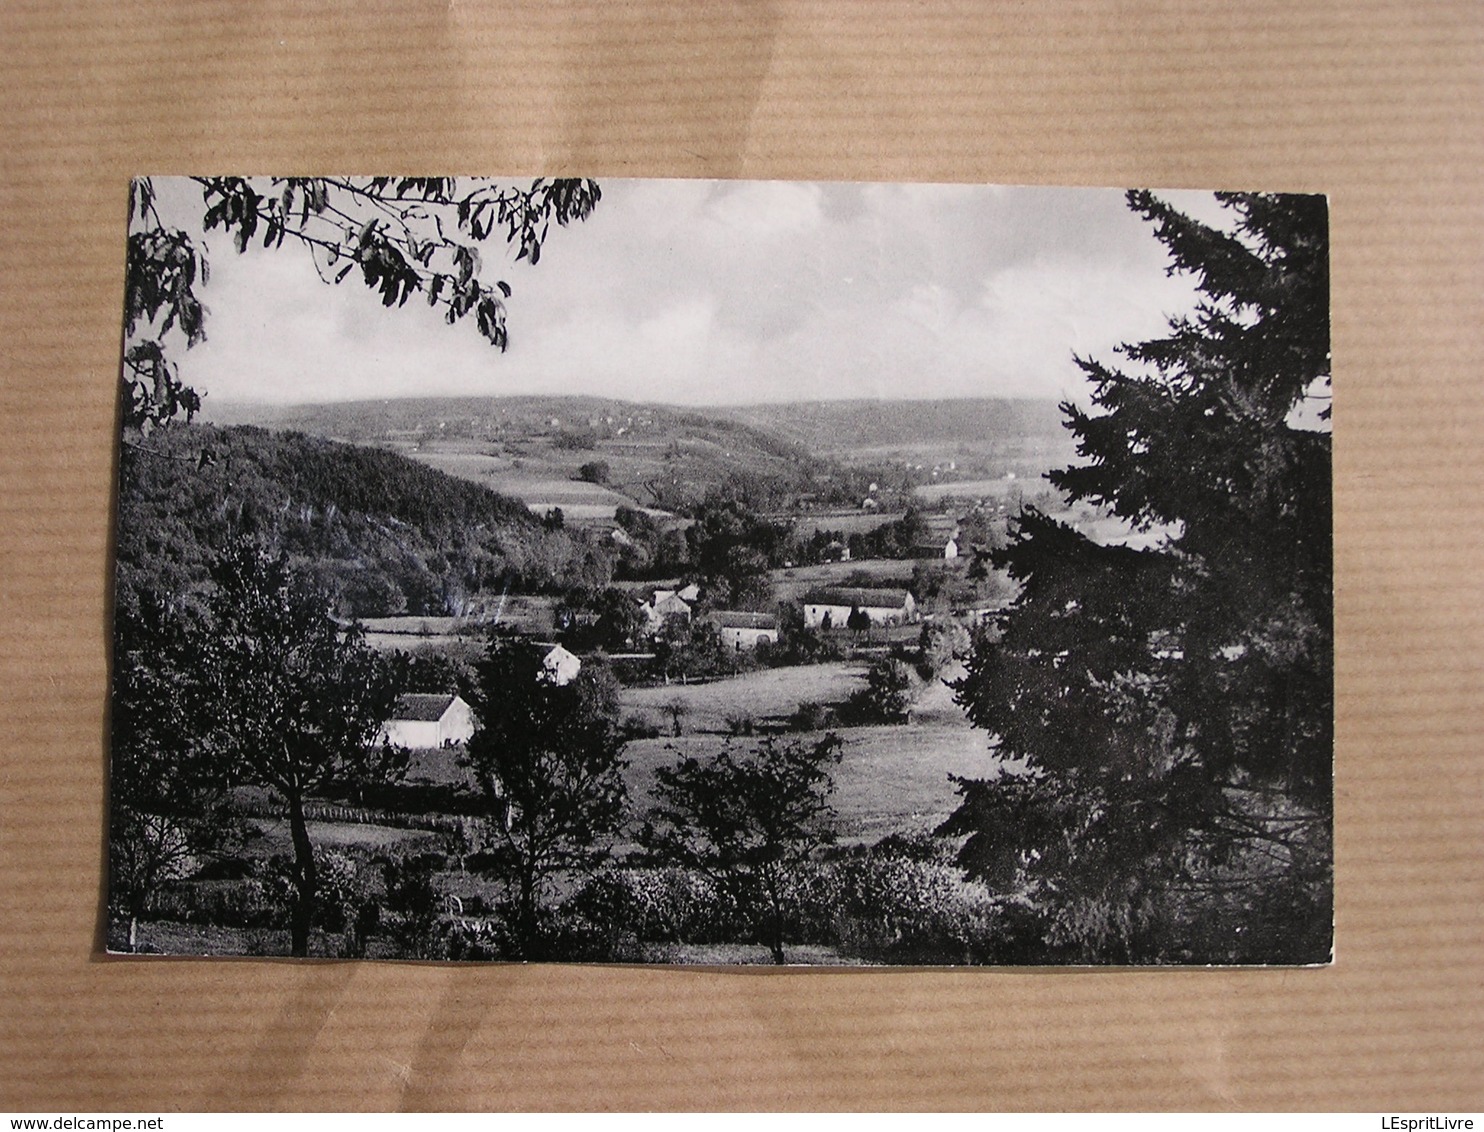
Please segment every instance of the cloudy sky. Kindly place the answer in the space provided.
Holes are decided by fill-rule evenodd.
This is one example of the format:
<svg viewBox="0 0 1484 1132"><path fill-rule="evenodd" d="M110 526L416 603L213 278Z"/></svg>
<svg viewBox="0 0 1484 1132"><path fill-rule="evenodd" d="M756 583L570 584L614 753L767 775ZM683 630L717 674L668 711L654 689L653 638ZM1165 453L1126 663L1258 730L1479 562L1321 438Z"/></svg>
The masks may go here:
<svg viewBox="0 0 1484 1132"><path fill-rule="evenodd" d="M354 278L337 287L322 283L301 247L238 254L219 234L206 241L213 275L201 294L209 309L207 342L179 355L183 377L215 403L320 401L417 395L586 394L688 405L864 397L1083 396L1072 353L1105 356L1117 342L1151 336L1194 300L1188 279L1166 277L1164 248L1125 206L1121 191L936 185L604 180L602 202L588 221L552 233L535 268L487 244L484 277L509 281L510 350L501 355L465 323L450 327L415 297L405 308L388 310ZM199 226L199 188L156 179L174 224ZM1205 217L1217 214L1209 194L1164 194Z"/></svg>

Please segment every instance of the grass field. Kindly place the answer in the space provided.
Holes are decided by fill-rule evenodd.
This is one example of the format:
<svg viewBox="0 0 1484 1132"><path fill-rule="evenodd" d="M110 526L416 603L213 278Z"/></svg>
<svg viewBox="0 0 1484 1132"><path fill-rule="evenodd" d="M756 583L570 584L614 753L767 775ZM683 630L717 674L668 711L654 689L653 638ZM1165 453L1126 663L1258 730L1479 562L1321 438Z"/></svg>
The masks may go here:
<svg viewBox="0 0 1484 1132"><path fill-rule="evenodd" d="M840 728L835 731L846 743L842 763L835 772L835 800L843 840L871 843L895 831L927 831L941 823L957 805L957 796L948 776L990 777L999 772L1000 760L989 751L986 733L971 727L946 684L936 681L922 689L913 708L912 724ZM682 720L683 736L632 742L625 751L630 763L628 782L631 797L642 810L655 782L655 770L684 756L706 758L731 745L742 751L758 740L724 735L727 715L747 713L760 722L782 720L803 700L837 704L862 684L863 665L842 663L761 671L712 684L629 690L624 697L624 710L641 710L658 724L668 723L661 706L677 698L692 709ZM815 732L798 735L806 741L820 737Z"/></svg>
<svg viewBox="0 0 1484 1132"><path fill-rule="evenodd" d="M914 495L925 502L935 503L946 498L1003 500L1016 498L1019 494L1033 494L1046 488L1047 484L1040 477L1028 480L1001 478L992 479L970 480L920 485L914 489Z"/></svg>
<svg viewBox="0 0 1484 1132"><path fill-rule="evenodd" d="M914 723L909 725L844 728L835 732L846 742L841 763L833 772L836 788L832 801L837 812L839 837L845 843L873 843L893 832L929 832L949 816L959 800L948 775L991 777L998 773L999 760L989 752L985 734L968 726ZM625 751L630 763L627 778L631 801L639 813L648 805L658 769L685 757L709 758L729 746L743 752L758 740L707 734L688 734L675 738L632 742ZM817 732L795 736L806 741L818 740Z"/></svg>
<svg viewBox="0 0 1484 1132"><path fill-rule="evenodd" d="M541 513L558 506L573 519L611 519L617 506L634 504L634 500L613 488L576 479L577 468L589 459L600 458L593 452L551 452L539 455L516 457L469 450L468 444L433 442L402 454L445 473L521 500L533 511Z"/></svg>
<svg viewBox="0 0 1484 1132"><path fill-rule="evenodd" d="M855 533L868 533L886 524L900 520L906 512L851 511L840 513L811 513L790 519L796 534L806 538L819 531L831 531L849 535Z"/></svg>
<svg viewBox="0 0 1484 1132"><path fill-rule="evenodd" d="M867 560L799 566L774 570L771 575L775 593L779 600L796 600L811 588L858 584L851 578L858 574L869 579L869 585L875 587L896 587L905 588L911 579L915 562L911 560L867 559Z"/></svg>
<svg viewBox="0 0 1484 1132"><path fill-rule="evenodd" d="M1093 541L1103 545L1119 545L1139 550L1147 549L1160 545L1175 532L1173 527L1161 525L1147 531L1134 530L1125 522L1114 515L1090 519L1074 517L1069 513L1057 516Z"/></svg>
<svg viewBox="0 0 1484 1132"><path fill-rule="evenodd" d="M352 848L378 850L395 847L434 850L442 843L441 834L431 831L358 823L312 821L306 823L311 841L317 850L327 850ZM275 854L292 855L293 849L287 820L252 818L252 823L262 836L254 840L254 852L265 857Z"/></svg>
<svg viewBox="0 0 1484 1132"><path fill-rule="evenodd" d="M491 599L496 608L483 618L462 618L423 616L405 616L363 619L361 623L366 632L367 643L379 649L412 651L427 646L469 646L482 649L489 625L496 624L542 639L549 639L555 632L554 612L558 599L547 595L509 595L502 599Z"/></svg>
<svg viewBox="0 0 1484 1132"><path fill-rule="evenodd" d="M865 664L839 662L830 664L768 669L706 684L681 684L624 690L621 701L624 712L639 712L667 730L669 721L663 706L672 701L683 702L688 710L681 723L686 731L726 731L728 717L746 715L759 722L778 722L790 716L801 702L840 703L863 684Z"/></svg>

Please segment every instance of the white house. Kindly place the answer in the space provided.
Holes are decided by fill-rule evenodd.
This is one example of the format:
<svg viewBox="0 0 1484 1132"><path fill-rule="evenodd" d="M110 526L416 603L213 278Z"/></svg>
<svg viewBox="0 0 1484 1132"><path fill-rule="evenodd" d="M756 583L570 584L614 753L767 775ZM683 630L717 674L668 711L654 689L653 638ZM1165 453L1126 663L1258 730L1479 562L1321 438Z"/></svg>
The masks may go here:
<svg viewBox="0 0 1484 1132"><path fill-rule="evenodd" d="M383 724L378 740L411 749L439 748L467 742L475 730L471 707L459 695L414 693L399 696L392 717Z"/></svg>
<svg viewBox="0 0 1484 1132"><path fill-rule="evenodd" d="M915 621L917 614L915 601L910 593L904 590L880 589L817 589L805 594L802 602L805 622L808 627L819 627L827 621L831 628L844 629L851 613L858 609L865 610L873 626L903 624Z"/></svg>
<svg viewBox="0 0 1484 1132"><path fill-rule="evenodd" d="M717 625L724 644L738 651L755 649L759 644L774 644L778 638L777 618L769 614L735 611L718 611L710 615L710 620Z"/></svg>
<svg viewBox="0 0 1484 1132"><path fill-rule="evenodd" d="M582 667L581 659L560 645L556 645L544 654L541 661L542 677L546 682L560 686L567 684L577 677Z"/></svg>

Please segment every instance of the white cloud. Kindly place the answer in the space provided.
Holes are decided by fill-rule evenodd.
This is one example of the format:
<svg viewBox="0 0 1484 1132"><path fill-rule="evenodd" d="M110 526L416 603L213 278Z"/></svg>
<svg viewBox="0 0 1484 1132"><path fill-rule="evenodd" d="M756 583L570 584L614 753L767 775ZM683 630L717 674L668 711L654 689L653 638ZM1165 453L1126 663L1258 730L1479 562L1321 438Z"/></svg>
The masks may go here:
<svg viewBox="0 0 1484 1132"><path fill-rule="evenodd" d="M1164 277L1164 250L1114 190L998 189L974 186L605 181L603 201L589 221L552 232L538 267L513 262L492 244L485 256L489 275L510 281L510 351L501 356L464 323L450 328L415 297L404 309L387 310L355 279L333 288L320 282L300 248L238 255L219 239L212 244L209 342L183 357L183 374L216 400L319 400L418 394L578 393L693 403L873 396L1069 395L1083 389L1072 352L1105 356L1116 342L1150 336L1190 300L1189 282ZM1209 197L1188 202L1209 209Z"/></svg>
<svg viewBox="0 0 1484 1132"><path fill-rule="evenodd" d="M797 182L740 182L721 187L706 211L728 237L746 240L804 233L818 228L822 220L820 185Z"/></svg>

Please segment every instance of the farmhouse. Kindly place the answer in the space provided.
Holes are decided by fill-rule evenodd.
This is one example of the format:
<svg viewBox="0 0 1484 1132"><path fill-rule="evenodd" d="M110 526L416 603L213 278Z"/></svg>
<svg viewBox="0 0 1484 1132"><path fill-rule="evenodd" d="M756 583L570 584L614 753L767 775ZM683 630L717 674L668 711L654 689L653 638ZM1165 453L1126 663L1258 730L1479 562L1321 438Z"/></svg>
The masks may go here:
<svg viewBox="0 0 1484 1132"><path fill-rule="evenodd" d="M911 551L911 557L918 559L934 559L953 560L959 558L960 548L957 537L953 536L942 540L932 540L913 544Z"/></svg>
<svg viewBox="0 0 1484 1132"><path fill-rule="evenodd" d="M926 517L924 538L912 547L912 555L916 558L941 558L947 560L954 560L960 555L961 522L950 515L934 515Z"/></svg>
<svg viewBox="0 0 1484 1132"><path fill-rule="evenodd" d="M582 662L580 658L560 645L555 645L541 658L542 677L546 682L560 686L570 683L580 673Z"/></svg>
<svg viewBox="0 0 1484 1132"><path fill-rule="evenodd" d="M691 612L690 605L676 591L664 590L656 590L651 605L655 616L661 620L671 616L679 616L689 620Z"/></svg>
<svg viewBox="0 0 1484 1132"><path fill-rule="evenodd" d="M736 651L751 650L764 643L771 644L776 643L778 636L777 618L768 614L737 611L717 611L708 618L719 628L722 641Z"/></svg>
<svg viewBox="0 0 1484 1132"><path fill-rule="evenodd" d="M823 626L828 618L829 627L844 628L851 613L858 609L864 610L874 625L904 624L917 620L916 604L911 594L904 590L888 589L820 589L807 592L802 599L806 626L813 627Z"/></svg>
<svg viewBox="0 0 1484 1132"><path fill-rule="evenodd" d="M698 596L698 590L692 585L682 591L666 590L655 590L651 601L640 603L647 622L647 629L652 632L659 630L670 617L678 617L688 622L692 612L687 600L680 595L693 590Z"/></svg>
<svg viewBox="0 0 1484 1132"><path fill-rule="evenodd" d="M467 742L475 730L471 707L459 695L414 693L400 696L396 703L393 716L383 724L378 741L412 749L425 749L445 747Z"/></svg>

